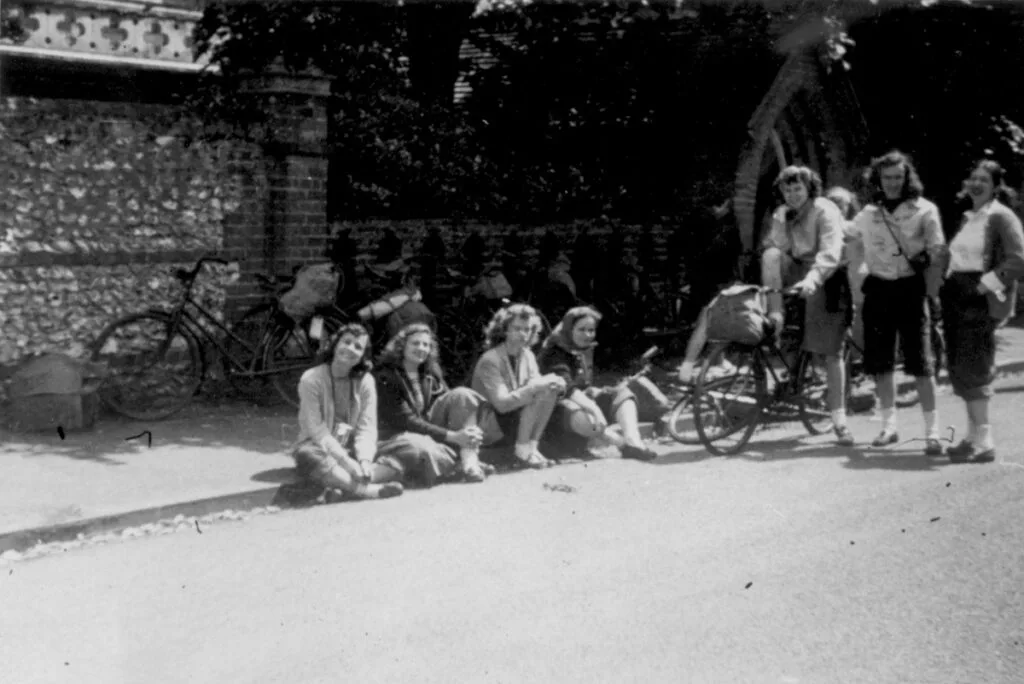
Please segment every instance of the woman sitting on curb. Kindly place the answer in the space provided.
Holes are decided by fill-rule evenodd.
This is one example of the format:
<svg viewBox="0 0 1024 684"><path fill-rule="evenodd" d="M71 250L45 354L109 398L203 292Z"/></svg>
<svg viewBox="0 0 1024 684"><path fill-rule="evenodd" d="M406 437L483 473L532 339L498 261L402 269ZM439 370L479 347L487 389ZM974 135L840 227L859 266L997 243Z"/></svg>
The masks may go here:
<svg viewBox="0 0 1024 684"><path fill-rule="evenodd" d="M545 341L537 359L541 371L557 375L566 382L567 393L558 403L551 424L554 429L589 439L601 439L619 448L624 458L651 460L657 455L645 446L639 431L636 397L630 389L624 386L598 388L592 385L594 368L593 355L598 324L602 317L599 312L589 306L578 306L570 309Z"/></svg>
<svg viewBox="0 0 1024 684"><path fill-rule="evenodd" d="M495 409L498 426L504 439L515 438L514 454L518 461L531 468L542 468L551 464L538 448L539 441L551 416L558 398L565 389L565 380L555 375L541 375L534 355L530 348L537 338L540 326L539 317L533 308L524 304L513 304L500 309L493 317L485 331L488 349L477 362L472 375L471 388L480 393Z"/></svg>
<svg viewBox="0 0 1024 684"><path fill-rule="evenodd" d="M448 389L439 364L436 339L430 327L423 323L412 323L404 327L387 343L375 373L378 384L378 415L381 443L377 459L405 475L412 469L428 486L459 471L468 482L482 482L494 469L479 462L479 450L485 434L480 426L483 411L492 411L481 395L467 388Z"/></svg>
<svg viewBox="0 0 1024 684"><path fill-rule="evenodd" d="M304 372L299 383L299 438L293 454L299 476L325 487L329 494L343 492L358 498L386 498L401 495L404 487L395 481L401 474L386 465L373 462L377 447L377 397L374 379L369 372L369 338L367 330L361 324L349 324L342 327L322 345L316 366Z"/></svg>

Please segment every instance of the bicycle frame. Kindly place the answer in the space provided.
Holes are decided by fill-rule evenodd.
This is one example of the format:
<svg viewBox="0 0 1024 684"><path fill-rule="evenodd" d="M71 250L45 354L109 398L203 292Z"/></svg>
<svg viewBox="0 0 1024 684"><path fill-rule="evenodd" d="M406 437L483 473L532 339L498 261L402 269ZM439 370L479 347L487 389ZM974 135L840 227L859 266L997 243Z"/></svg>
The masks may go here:
<svg viewBox="0 0 1024 684"><path fill-rule="evenodd" d="M220 356L228 361L227 371L245 377L257 377L271 374L270 372L255 370L261 356L260 352L269 342L272 318L266 322L257 339L255 346L236 334L216 318L214 314L197 302L191 295L192 290L199 270L187 281L182 280L184 292L179 302L170 313L172 330L180 326L198 341L212 344ZM247 350L251 355L248 367L231 354L218 335L212 334L203 324L204 320ZM189 309L190 305L197 313Z"/></svg>

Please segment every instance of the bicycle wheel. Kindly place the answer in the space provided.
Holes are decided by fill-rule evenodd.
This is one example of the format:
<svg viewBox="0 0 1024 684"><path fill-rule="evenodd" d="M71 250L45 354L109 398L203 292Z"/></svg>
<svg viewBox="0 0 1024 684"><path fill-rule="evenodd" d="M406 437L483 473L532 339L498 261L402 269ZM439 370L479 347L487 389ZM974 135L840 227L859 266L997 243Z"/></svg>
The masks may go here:
<svg viewBox="0 0 1024 684"><path fill-rule="evenodd" d="M804 351L802 351L798 367L797 400L800 420L811 435L825 434L834 428L828 403L828 378L823 356Z"/></svg>
<svg viewBox="0 0 1024 684"><path fill-rule="evenodd" d="M685 389L683 394L670 410L666 417L666 427L669 434L678 443L686 445L696 445L701 444L701 439L696 430L696 423L694 419L693 397L695 396L695 391L692 386Z"/></svg>
<svg viewBox="0 0 1024 684"><path fill-rule="evenodd" d="M299 407L298 384L304 372L315 365L320 342L311 338L308 333L308 326L294 322L282 315L277 317L277 327L270 335L263 351L263 371L269 378L275 390L289 405ZM320 339L326 339L344 324L341 319L330 316L323 316L323 332Z"/></svg>
<svg viewBox="0 0 1024 684"><path fill-rule="evenodd" d="M92 346L91 359L104 365L108 373L97 392L102 403L120 415L139 420L158 420L168 417L189 403L201 384L205 370L200 346L194 335L182 326L173 327L169 314L153 312L127 316L112 323L102 332Z"/></svg>
<svg viewBox="0 0 1024 684"><path fill-rule="evenodd" d="M716 455L731 455L739 452L747 444L758 424L767 396L765 372L755 347L736 347L720 343L706 358L696 382L692 401L695 427L701 442L710 453Z"/></svg>
<svg viewBox="0 0 1024 684"><path fill-rule="evenodd" d="M263 370L263 357L261 344L265 335L275 329L273 321L277 306L270 303L263 303L249 309L230 327L232 335L224 335L224 347L227 355L221 355L222 371L226 379L239 394L253 399L263 396L267 388L267 375L247 375L246 372L259 373Z"/></svg>

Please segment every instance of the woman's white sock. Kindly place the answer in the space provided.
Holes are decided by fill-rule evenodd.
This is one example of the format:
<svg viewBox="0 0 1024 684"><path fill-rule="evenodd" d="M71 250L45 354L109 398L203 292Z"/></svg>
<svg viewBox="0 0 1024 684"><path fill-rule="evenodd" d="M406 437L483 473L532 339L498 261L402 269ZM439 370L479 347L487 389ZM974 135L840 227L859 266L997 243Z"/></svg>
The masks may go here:
<svg viewBox="0 0 1024 684"><path fill-rule="evenodd" d="M976 447L981 450L994 449L994 442L992 434L991 425L987 424L977 425L977 436L975 441L973 442Z"/></svg>

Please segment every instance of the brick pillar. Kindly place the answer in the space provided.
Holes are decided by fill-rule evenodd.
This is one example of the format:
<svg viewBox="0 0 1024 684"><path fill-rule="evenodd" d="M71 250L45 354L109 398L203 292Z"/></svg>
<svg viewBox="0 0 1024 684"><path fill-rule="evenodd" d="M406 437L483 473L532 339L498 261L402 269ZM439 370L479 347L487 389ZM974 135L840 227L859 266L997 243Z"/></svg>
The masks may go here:
<svg viewBox="0 0 1024 684"><path fill-rule="evenodd" d="M257 182L247 183L245 194L251 199L252 211L245 214L248 219L229 227L224 237L228 251L243 251L242 290L254 271L287 275L296 267L315 260L323 260L328 236L326 181L328 164L327 143L328 117L327 110L331 79L318 70L291 72L277 64L258 74L253 74L241 86L265 117L254 133L260 152L258 159L250 160L248 174Z"/></svg>

